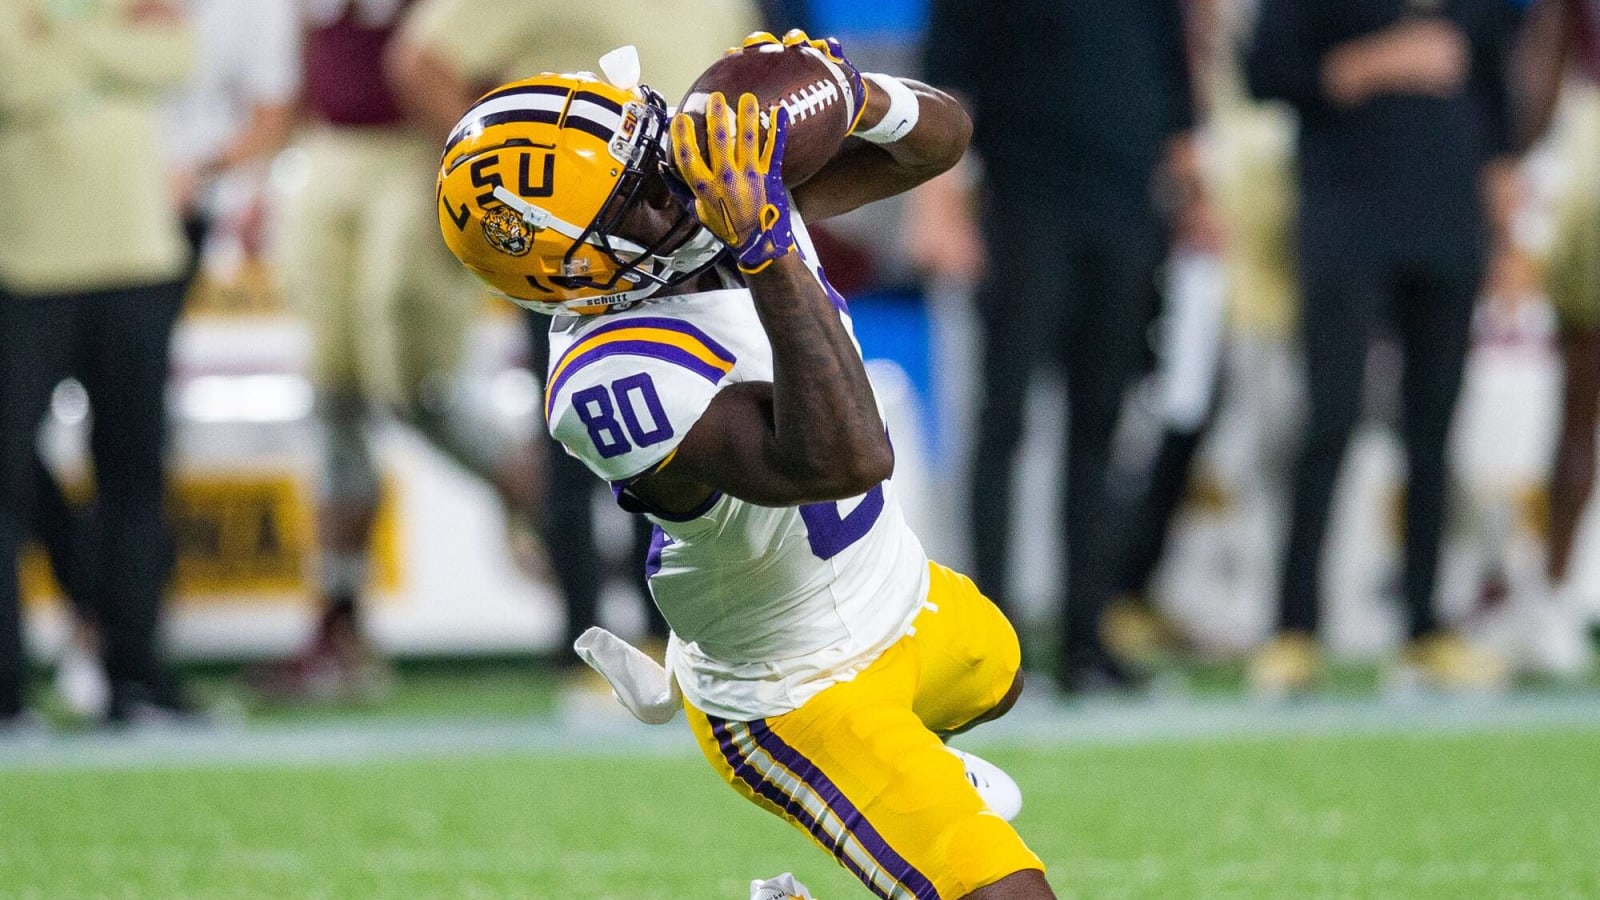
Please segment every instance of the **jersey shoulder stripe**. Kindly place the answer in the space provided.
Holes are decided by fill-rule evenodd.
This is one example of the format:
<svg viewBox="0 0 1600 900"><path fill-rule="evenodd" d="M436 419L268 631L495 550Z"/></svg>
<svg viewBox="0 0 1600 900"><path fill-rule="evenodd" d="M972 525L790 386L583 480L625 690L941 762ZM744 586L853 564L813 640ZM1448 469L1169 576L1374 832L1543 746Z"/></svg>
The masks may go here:
<svg viewBox="0 0 1600 900"><path fill-rule="evenodd" d="M647 357L671 363L695 373L713 384L719 383L735 366L738 357L699 328L684 321L663 317L641 317L626 319L600 326L576 341L566 350L551 369L545 411L548 419L560 391L575 374L591 364L613 356L628 355Z"/></svg>

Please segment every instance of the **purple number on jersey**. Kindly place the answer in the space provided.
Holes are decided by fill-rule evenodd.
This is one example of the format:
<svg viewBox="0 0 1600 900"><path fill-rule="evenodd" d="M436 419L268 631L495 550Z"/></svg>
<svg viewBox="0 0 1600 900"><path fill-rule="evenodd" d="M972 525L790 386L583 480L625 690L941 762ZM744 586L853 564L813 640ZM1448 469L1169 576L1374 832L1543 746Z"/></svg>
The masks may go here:
<svg viewBox="0 0 1600 900"><path fill-rule="evenodd" d="M623 426L617 419L615 409L610 395L605 386L596 385L574 394L572 400L573 408L601 457L609 459L628 452L631 448L623 432Z"/></svg>
<svg viewBox="0 0 1600 900"><path fill-rule="evenodd" d="M575 393L572 399L573 408L601 457L608 459L628 452L635 447L648 447L668 439L675 433L667 416L657 390L647 372L612 381L610 389L597 385ZM631 395L635 393L641 398L650 417L650 427L646 429L640 419ZM620 406L621 421L617 420Z"/></svg>
<svg viewBox="0 0 1600 900"><path fill-rule="evenodd" d="M674 433L652 379L648 373L641 373L614 381L611 387L628 431L636 446L643 447L651 446L672 437ZM640 396L651 419L651 427L647 430L643 428L631 396L634 392Z"/></svg>
<svg viewBox="0 0 1600 900"><path fill-rule="evenodd" d="M864 537L877 521L885 506L884 486L879 484L862 497L858 505L848 514L841 517L837 501L800 505L799 512L807 528L807 538L813 554L822 560L830 559Z"/></svg>

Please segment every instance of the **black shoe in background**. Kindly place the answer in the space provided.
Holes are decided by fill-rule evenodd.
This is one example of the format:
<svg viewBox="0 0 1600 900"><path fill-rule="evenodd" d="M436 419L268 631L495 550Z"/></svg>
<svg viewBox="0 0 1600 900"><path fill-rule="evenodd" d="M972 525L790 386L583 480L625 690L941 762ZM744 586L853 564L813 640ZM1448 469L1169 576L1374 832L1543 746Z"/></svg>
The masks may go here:
<svg viewBox="0 0 1600 900"><path fill-rule="evenodd" d="M11 742L26 742L45 739L51 734L50 724L45 718L33 709L23 708L16 712L6 715L0 715L0 743Z"/></svg>
<svg viewBox="0 0 1600 900"><path fill-rule="evenodd" d="M1077 698L1133 693L1146 687L1146 678L1121 663L1105 651L1096 649L1092 651L1069 656L1057 673L1057 684L1064 695Z"/></svg>
<svg viewBox="0 0 1600 900"><path fill-rule="evenodd" d="M112 695L105 721L106 726L117 729L153 728L160 729L205 729L215 725L212 715L198 707L175 685L169 683L153 686L136 682L121 682L112 684Z"/></svg>

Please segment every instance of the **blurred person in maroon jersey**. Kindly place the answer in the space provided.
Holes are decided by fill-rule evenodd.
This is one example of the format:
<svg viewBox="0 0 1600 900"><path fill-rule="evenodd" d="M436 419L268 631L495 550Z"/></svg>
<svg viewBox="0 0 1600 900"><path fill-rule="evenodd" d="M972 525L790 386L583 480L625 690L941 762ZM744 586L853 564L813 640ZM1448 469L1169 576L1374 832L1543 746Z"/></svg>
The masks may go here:
<svg viewBox="0 0 1600 900"><path fill-rule="evenodd" d="M71 374L83 383L94 413L89 445L95 475L93 513L83 535L86 581L68 587L90 598L101 627L110 694L106 719L115 725L195 720L194 711L158 651L161 608L171 566L170 539L164 517L167 442L165 400L170 336L181 305L186 254L178 217L163 177L158 107L162 93L179 85L191 70L193 41L180 4L158 0L111 0L93 5L13 0L0 5L0 364L0 733L25 724L25 660L15 564L20 542L31 526L40 479L34 440L56 385Z"/></svg>
<svg viewBox="0 0 1600 900"><path fill-rule="evenodd" d="M321 613L310 646L294 659L251 673L261 691L273 697L365 698L381 694L390 682L388 668L364 632L359 611L369 572L369 549L382 489L368 431L378 412L393 412L456 462L491 485L506 508L509 538L521 537L539 502L539 467L530 442L504 439L484 423L470 421L453 381L480 293L438 240L432 206L440 142L412 122L385 79L383 61L412 0L308 0L304 5L304 130L302 144L308 166L307 181L283 201L279 238L279 272L295 304L311 325L314 379L323 434L322 470L317 513Z"/></svg>
<svg viewBox="0 0 1600 900"><path fill-rule="evenodd" d="M758 25L754 8L745 0L612 0L590 7L588 13L528 0L421 0L408 20L389 60L397 93L437 137L439 146L466 109L481 92L499 83L543 71L596 70L600 56L620 45L633 44L639 49L644 80L675 103L704 68ZM557 666L587 671L569 649L576 638L599 621L599 600L607 571L597 541L593 502L597 486L584 464L543 437L549 448L546 511L539 526L547 546L562 548L549 562L568 607L565 637L553 658ZM634 516L629 573L644 604L648 633L664 643L667 625L650 599L644 568L652 530L644 516ZM542 384L548 365L550 319L537 313L524 312L529 328L530 367Z"/></svg>
<svg viewBox="0 0 1600 900"><path fill-rule="evenodd" d="M1536 613L1542 621L1536 637L1536 664L1562 675L1583 675L1594 668L1594 653L1583 627L1582 597L1575 597L1570 575L1580 523L1592 493L1596 474L1596 433L1600 423L1600 201L1600 193L1592 184L1576 186L1558 214L1556 245L1547 272L1548 288L1557 316L1564 381L1559 436L1549 480L1548 542L1545 574L1550 597ZM1548 132L1566 82L1573 77L1600 83L1600 0L1534 0L1513 56L1512 79L1519 112L1519 145L1525 148ZM1590 159L1578 171L1593 176L1592 160L1600 149L1591 143L1574 150Z"/></svg>

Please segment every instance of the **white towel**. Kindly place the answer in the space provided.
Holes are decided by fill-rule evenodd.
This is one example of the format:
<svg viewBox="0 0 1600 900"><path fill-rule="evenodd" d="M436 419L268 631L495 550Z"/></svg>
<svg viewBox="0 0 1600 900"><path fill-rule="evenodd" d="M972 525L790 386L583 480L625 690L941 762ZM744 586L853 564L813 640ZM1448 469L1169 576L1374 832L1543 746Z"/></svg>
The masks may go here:
<svg viewBox="0 0 1600 900"><path fill-rule="evenodd" d="M647 724L660 725L669 722L682 704L682 696L676 681L663 666L632 645L600 627L590 627L574 642L574 649L583 661L601 675L610 685L617 700L638 720Z"/></svg>

